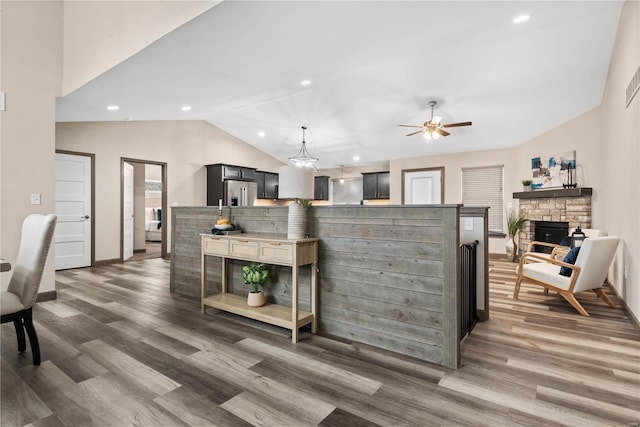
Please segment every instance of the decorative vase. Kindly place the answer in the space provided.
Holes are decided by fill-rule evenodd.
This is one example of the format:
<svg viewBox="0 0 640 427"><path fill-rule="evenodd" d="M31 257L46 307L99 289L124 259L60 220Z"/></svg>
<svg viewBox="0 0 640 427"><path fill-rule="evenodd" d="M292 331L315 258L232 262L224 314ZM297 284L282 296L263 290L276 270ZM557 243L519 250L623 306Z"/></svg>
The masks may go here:
<svg viewBox="0 0 640 427"><path fill-rule="evenodd" d="M248 306L253 307L260 307L264 305L266 300L266 298L264 292L262 291L254 292L252 291L248 293L247 302Z"/></svg>
<svg viewBox="0 0 640 427"><path fill-rule="evenodd" d="M507 258L513 262L514 260L515 262L516 254L516 248L515 243L512 238L511 236L510 236L505 245L506 252Z"/></svg>
<svg viewBox="0 0 640 427"><path fill-rule="evenodd" d="M288 208L288 217L287 238L296 240L306 238L306 211L305 207L295 201L294 203L290 204Z"/></svg>

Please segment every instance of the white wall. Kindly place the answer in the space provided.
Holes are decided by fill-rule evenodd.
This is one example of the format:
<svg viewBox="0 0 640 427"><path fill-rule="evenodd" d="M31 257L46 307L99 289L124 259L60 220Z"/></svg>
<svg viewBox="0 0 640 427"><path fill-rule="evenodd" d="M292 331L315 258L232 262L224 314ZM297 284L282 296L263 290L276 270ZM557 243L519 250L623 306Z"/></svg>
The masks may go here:
<svg viewBox="0 0 640 427"><path fill-rule="evenodd" d="M6 93L6 111L0 113L0 186L0 255L13 263L17 255L22 222L27 215L33 213L54 213L55 149L55 97L60 95L62 74L62 3L57 1L43 2L2 1L0 16L0 48L1 56L0 89ZM54 248L51 249L39 292L55 291L54 264ZM30 194L41 194L42 205L30 205ZM5 272L2 276L2 289L6 289L10 275Z"/></svg>
<svg viewBox="0 0 640 427"><path fill-rule="evenodd" d="M112 122L58 123L56 127L56 148L95 154L96 170L96 216L96 261L118 259L120 255L120 158L125 157L141 160L167 163L167 192L169 212L163 213L168 232L170 228L170 206L202 206L206 204L206 164L225 163L253 167L268 171L277 170L282 163L206 122L202 121L159 121L155 122ZM167 244L170 249L170 232Z"/></svg>
<svg viewBox="0 0 640 427"><path fill-rule="evenodd" d="M600 213L604 227L610 235L620 236L624 241L609 276L619 294L621 294L636 318L640 319L640 150L640 93L637 93L629 107L625 107L625 88L640 64L640 3L636 1L627 1L623 8L603 98L601 119L603 130L599 145L600 160L597 167L602 171L602 186L600 196Z"/></svg>

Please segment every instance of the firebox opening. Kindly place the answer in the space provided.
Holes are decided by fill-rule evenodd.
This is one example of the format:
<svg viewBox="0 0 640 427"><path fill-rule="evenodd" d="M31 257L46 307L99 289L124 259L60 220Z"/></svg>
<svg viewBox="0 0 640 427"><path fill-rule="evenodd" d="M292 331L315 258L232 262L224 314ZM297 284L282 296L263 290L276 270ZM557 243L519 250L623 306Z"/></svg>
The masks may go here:
<svg viewBox="0 0 640 427"><path fill-rule="evenodd" d="M559 244L564 238L568 236L569 226L569 222L541 221L533 221L534 233L534 240L547 243ZM536 245L534 247L534 252L551 253L552 248L546 246Z"/></svg>

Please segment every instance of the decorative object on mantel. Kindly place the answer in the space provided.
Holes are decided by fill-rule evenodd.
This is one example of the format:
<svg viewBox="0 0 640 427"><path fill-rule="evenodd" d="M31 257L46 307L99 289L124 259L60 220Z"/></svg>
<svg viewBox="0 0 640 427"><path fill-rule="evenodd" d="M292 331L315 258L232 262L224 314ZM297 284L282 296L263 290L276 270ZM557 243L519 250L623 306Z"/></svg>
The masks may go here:
<svg viewBox="0 0 640 427"><path fill-rule="evenodd" d="M247 299L247 304L252 307L260 307L264 305L266 300L264 292L260 288L264 283L268 277L269 271L263 263L257 263L253 262L248 265L242 267L244 284L250 285L252 289L249 293Z"/></svg>
<svg viewBox="0 0 640 427"><path fill-rule="evenodd" d="M572 169L575 170L576 166L575 159L575 150L546 156L536 157L532 158L531 165L533 182L532 189L545 189L559 187L563 187L567 181ZM574 183L573 187L577 186Z"/></svg>
<svg viewBox="0 0 640 427"><path fill-rule="evenodd" d="M319 159L310 155L306 148L305 136L306 126L302 126L303 133L302 144L301 148L295 156L289 157L289 161L295 166L300 167L311 168L318 171L318 166L317 166Z"/></svg>
<svg viewBox="0 0 640 427"><path fill-rule="evenodd" d="M513 262L515 262L517 257L518 249L516 242L516 236L521 229L523 225L527 220L527 212L523 210L516 211L513 209L509 209L507 216L507 227L509 239L506 244L506 250L508 258Z"/></svg>
<svg viewBox="0 0 640 427"><path fill-rule="evenodd" d="M568 188L576 188L577 184L577 183L574 182L573 172L571 171L575 169L575 167L572 167L572 163L570 162L568 163L567 164L567 182L563 184L563 188L567 189Z"/></svg>
<svg viewBox="0 0 640 427"><path fill-rule="evenodd" d="M292 166L284 166L279 169L279 188L278 190L280 199L294 199L294 203L289 205L288 216L288 224L287 239L302 239L307 237L306 228L306 207L299 203L299 199L313 199L314 193L314 181L313 170L309 168Z"/></svg>
<svg viewBox="0 0 640 427"><path fill-rule="evenodd" d="M525 179L521 181L523 186L523 191L531 191L531 186L533 182L531 179Z"/></svg>

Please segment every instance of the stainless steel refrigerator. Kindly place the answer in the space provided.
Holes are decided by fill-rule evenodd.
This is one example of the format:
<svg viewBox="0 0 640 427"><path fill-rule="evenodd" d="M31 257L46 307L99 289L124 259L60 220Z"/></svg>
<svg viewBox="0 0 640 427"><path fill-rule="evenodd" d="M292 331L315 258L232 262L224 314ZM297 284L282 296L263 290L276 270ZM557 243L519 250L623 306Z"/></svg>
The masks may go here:
<svg viewBox="0 0 640 427"><path fill-rule="evenodd" d="M254 206L257 198L257 183L253 182L230 180L226 180L224 183L224 192L225 200L222 202L227 206Z"/></svg>

